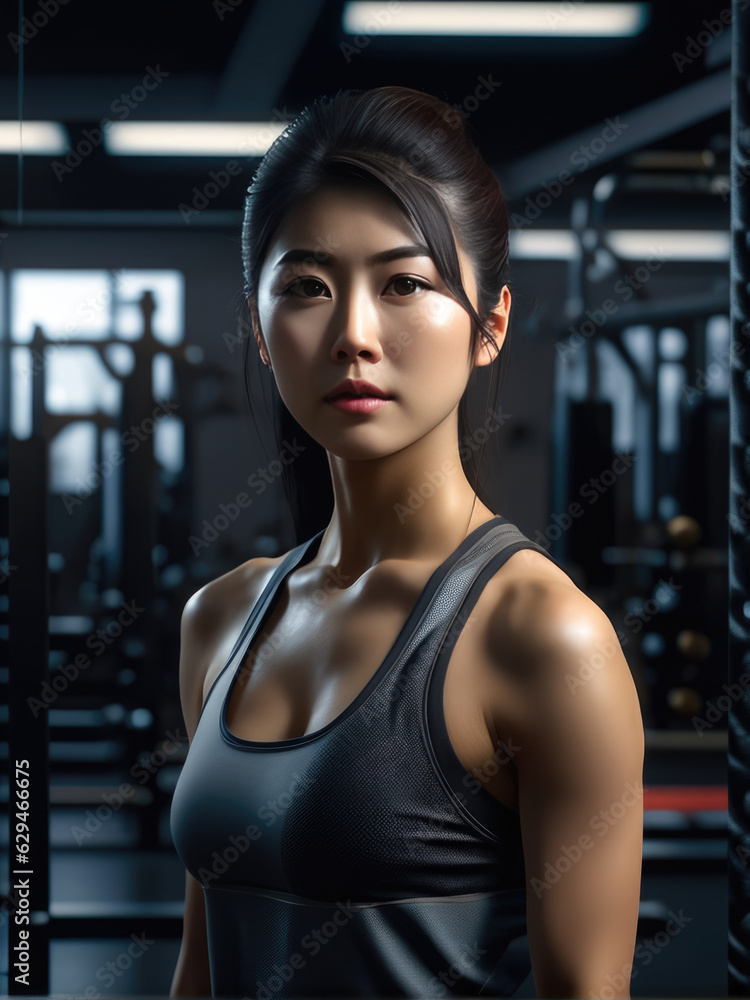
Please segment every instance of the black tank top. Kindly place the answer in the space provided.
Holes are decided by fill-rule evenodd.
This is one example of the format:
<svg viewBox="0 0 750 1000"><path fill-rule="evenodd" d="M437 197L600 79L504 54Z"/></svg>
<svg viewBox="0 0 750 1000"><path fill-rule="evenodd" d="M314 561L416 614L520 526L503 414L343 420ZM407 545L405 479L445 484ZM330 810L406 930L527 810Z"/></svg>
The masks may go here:
<svg viewBox="0 0 750 1000"><path fill-rule="evenodd" d="M181 861L204 888L213 996L287 1000L296 997L404 997L511 996L530 972L526 925L525 874L519 815L492 796L479 778L466 771L450 744L442 707L443 684L452 649L486 583L515 551L530 547L552 557L505 518L498 516L474 529L431 576L384 661L362 691L337 718L317 732L287 740L260 742L237 738L226 727L226 708L245 654L273 610L287 576L317 553L324 531L290 551L275 570L243 628L226 665L212 684L175 790L171 810L171 833ZM479 775L484 779L509 760L513 749L501 747Z"/></svg>

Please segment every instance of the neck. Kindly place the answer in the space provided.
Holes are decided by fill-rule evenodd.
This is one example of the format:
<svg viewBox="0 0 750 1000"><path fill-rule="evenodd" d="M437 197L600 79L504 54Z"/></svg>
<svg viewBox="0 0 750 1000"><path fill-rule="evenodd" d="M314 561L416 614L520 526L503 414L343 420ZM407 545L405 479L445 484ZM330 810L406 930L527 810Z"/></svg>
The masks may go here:
<svg viewBox="0 0 750 1000"><path fill-rule="evenodd" d="M339 577L350 585L372 566L385 559L441 561L454 551L470 531L496 515L478 499L462 468L455 431L448 428L442 433L434 433L391 455L370 459L348 459L328 454L334 495L334 510L313 563L333 568Z"/></svg>

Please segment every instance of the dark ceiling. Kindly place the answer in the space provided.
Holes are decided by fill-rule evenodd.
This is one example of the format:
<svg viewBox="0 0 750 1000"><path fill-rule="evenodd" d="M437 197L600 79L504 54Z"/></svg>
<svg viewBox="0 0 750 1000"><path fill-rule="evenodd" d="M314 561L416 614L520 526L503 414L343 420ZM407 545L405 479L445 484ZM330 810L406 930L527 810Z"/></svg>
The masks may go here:
<svg viewBox="0 0 750 1000"><path fill-rule="evenodd" d="M650 23L636 38L604 40L468 38L370 37L357 54L341 49L354 41L341 30L342 0L212 0L115 4L81 0L23 0L29 38L23 46L23 118L64 121L73 145L111 113L112 103L138 85L150 69L167 75L129 115L129 120L264 120L290 117L316 96L342 88L398 84L425 90L459 105L474 91L481 76L499 85L468 118L476 142L507 184L509 196L521 198L563 167L584 132L599 134L606 118L620 117L630 130L613 160L638 150L714 150L720 170L728 135L730 29L723 31L730 0L652 0ZM175 210L226 158L112 157L98 147L70 174L59 178L49 157L23 157L23 210ZM13 50L18 17L16 4L5 4L0 72L0 118L17 118L19 55ZM18 207L18 157L0 156L0 209L5 216ZM246 172L217 196L213 210L237 210L256 161L248 160ZM612 168L609 153L592 165L592 174ZM663 107L643 108L666 95L674 95ZM563 13L575 5L564 1L554 5ZM548 159L534 156L552 148Z"/></svg>

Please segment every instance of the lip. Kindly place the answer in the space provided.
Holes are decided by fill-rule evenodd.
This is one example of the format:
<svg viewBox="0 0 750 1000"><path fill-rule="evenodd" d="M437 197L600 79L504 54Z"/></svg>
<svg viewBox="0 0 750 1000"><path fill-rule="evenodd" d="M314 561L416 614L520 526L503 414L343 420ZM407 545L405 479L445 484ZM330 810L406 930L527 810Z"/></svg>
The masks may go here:
<svg viewBox="0 0 750 1000"><path fill-rule="evenodd" d="M364 380L358 379L345 379L327 394L324 398L326 402L336 402L345 394L349 397L375 398L384 401L391 399L392 397L386 394L383 390ZM344 400L356 402L359 401L356 398Z"/></svg>
<svg viewBox="0 0 750 1000"><path fill-rule="evenodd" d="M386 405L390 399L386 398L364 395L359 397L349 396L340 396L326 401L332 406L345 412L354 413L368 413L377 410Z"/></svg>

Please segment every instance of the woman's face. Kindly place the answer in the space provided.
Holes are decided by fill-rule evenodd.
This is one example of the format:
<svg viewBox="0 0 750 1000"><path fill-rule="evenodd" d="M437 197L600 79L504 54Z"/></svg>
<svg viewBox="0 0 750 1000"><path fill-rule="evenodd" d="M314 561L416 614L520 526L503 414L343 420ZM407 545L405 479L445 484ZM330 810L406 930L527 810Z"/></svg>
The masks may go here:
<svg viewBox="0 0 750 1000"><path fill-rule="evenodd" d="M451 419L455 428L455 413L473 366L470 358L471 318L450 292L396 203L385 193L363 184L337 182L320 189L289 212L272 242L261 271L258 292L259 346L265 359L270 359L281 399L301 426L328 451L342 458L374 458L397 452ZM345 378L366 380L390 397L383 405L368 411L351 412L325 399ZM459 247L462 282L476 309L476 282L467 257ZM499 346L504 338L510 298L505 288L494 330ZM495 356L488 349L480 349L475 363L488 364Z"/></svg>

